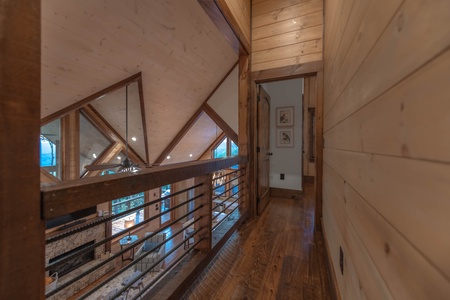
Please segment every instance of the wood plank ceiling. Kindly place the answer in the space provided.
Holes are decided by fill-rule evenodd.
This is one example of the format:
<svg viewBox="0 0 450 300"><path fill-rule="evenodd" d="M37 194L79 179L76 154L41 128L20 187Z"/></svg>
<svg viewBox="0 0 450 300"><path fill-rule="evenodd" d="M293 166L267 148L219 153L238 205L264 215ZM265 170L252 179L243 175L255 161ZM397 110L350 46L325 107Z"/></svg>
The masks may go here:
<svg viewBox="0 0 450 300"><path fill-rule="evenodd" d="M48 116L134 74L141 72L143 81L143 91L149 154L149 161L153 162L183 127L239 58L196 0L136 1L107 1L73 0L67 1L47 0L42 2L42 63L41 118ZM202 137L210 136L213 141L215 134L205 132L195 134ZM215 126L203 126L204 130L208 129L217 132ZM122 121L118 115L118 123L125 123L125 115ZM193 153L186 148L187 154ZM205 125L212 122L205 120ZM195 130L201 130L201 126Z"/></svg>

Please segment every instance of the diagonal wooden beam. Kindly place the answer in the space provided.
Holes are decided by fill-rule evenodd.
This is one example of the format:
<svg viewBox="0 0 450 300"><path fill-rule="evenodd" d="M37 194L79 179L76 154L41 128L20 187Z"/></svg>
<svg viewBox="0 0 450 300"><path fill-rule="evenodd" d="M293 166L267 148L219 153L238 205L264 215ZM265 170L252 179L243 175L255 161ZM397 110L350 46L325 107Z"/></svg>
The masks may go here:
<svg viewBox="0 0 450 300"><path fill-rule="evenodd" d="M214 122L220 127L227 137L228 137L236 144L238 144L238 136L236 132L215 112L207 103L204 103L202 107L203 109Z"/></svg>
<svg viewBox="0 0 450 300"><path fill-rule="evenodd" d="M125 141L119 133L110 125L92 105L87 105L80 110L85 114L85 116L95 124L99 130L105 134L111 140L120 144L125 150L126 146ZM129 155L130 159L137 163L142 163L147 162L128 144L129 151Z"/></svg>
<svg viewBox="0 0 450 300"><path fill-rule="evenodd" d="M233 50L239 55L240 44L239 40L235 34L233 30L227 21L219 8L215 2L210 0L198 0L198 2L219 30L224 36L227 41Z"/></svg>
<svg viewBox="0 0 450 300"><path fill-rule="evenodd" d="M204 101L202 105L193 115L175 137L169 144L162 152L156 160L155 159L154 165L160 165L181 140L200 117L204 111L204 106L207 102L214 94L217 90L228 77L237 65L238 60L230 69Z"/></svg>
<svg viewBox="0 0 450 300"><path fill-rule="evenodd" d="M155 159L154 165L160 165L164 160L167 156L176 146L187 133L190 129L201 116L203 113L203 109L201 106L188 121L166 148L164 150L156 160Z"/></svg>

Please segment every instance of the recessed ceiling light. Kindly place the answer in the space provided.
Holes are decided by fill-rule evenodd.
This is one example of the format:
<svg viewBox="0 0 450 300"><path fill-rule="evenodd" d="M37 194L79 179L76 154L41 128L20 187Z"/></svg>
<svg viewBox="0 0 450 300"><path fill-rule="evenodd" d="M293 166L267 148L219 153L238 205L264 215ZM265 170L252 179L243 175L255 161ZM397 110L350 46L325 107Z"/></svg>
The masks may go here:
<svg viewBox="0 0 450 300"><path fill-rule="evenodd" d="M194 154L189 154L189 157L192 157L193 155Z"/></svg>
<svg viewBox="0 0 450 300"><path fill-rule="evenodd" d="M97 158L97 156L94 152L93 154L93 157L96 158Z"/></svg>
<svg viewBox="0 0 450 300"><path fill-rule="evenodd" d="M130 138L134 141L136 141L138 139L135 137Z"/></svg>
<svg viewBox="0 0 450 300"><path fill-rule="evenodd" d="M121 156L118 156L117 159L120 160L121 160Z"/></svg>
<svg viewBox="0 0 450 300"><path fill-rule="evenodd" d="M170 159L170 156L165 157L168 159Z"/></svg>

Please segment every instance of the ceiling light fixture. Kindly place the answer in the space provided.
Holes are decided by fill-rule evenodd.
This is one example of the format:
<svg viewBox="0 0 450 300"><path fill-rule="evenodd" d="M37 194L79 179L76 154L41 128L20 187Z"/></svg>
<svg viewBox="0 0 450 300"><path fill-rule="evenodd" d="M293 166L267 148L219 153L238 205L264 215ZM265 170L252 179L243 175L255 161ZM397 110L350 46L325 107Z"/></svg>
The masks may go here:
<svg viewBox="0 0 450 300"><path fill-rule="evenodd" d="M93 154L93 157L96 158L97 158L97 156L94 152Z"/></svg>
<svg viewBox="0 0 450 300"><path fill-rule="evenodd" d="M189 154L189 157L192 157L193 155L194 154Z"/></svg>
<svg viewBox="0 0 450 300"><path fill-rule="evenodd" d="M170 159L170 156L165 157L168 159Z"/></svg>
<svg viewBox="0 0 450 300"><path fill-rule="evenodd" d="M130 138L134 141L137 141L137 138L135 137Z"/></svg>

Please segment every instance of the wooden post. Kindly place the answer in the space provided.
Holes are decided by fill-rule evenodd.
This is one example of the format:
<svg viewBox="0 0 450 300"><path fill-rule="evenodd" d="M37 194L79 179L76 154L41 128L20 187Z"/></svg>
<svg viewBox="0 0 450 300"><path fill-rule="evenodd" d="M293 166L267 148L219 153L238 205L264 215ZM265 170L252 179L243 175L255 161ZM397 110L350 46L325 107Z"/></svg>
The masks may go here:
<svg viewBox="0 0 450 300"><path fill-rule="evenodd" d="M317 74L317 92L316 115L316 137L315 144L316 148L315 165L315 196L316 200L315 217L315 229L321 231L322 206L322 187L323 165L323 150L324 146L323 133L323 94L324 96L323 87L323 71L319 71Z"/></svg>
<svg viewBox="0 0 450 300"><path fill-rule="evenodd" d="M80 117L79 110L77 110L69 113L61 118L62 146L62 180L71 180L80 178Z"/></svg>
<svg viewBox="0 0 450 300"><path fill-rule="evenodd" d="M201 227L205 227L195 237L194 241L197 242L197 236L204 240L198 244L195 249L202 251L209 251L212 247L212 192L212 174L208 174L203 176L197 177L195 180L195 185L203 182L203 185L195 189L195 195L197 196L203 193L203 196L196 199L195 202L195 209L203 204L203 207L194 213L194 220L198 220L201 216L203 217L199 221L195 223L194 228L196 230Z"/></svg>
<svg viewBox="0 0 450 300"><path fill-rule="evenodd" d="M249 69L249 55L245 54L246 55L240 55L239 62L239 108L238 112L239 116L239 132L238 136L239 155L249 157L250 162L249 142L250 118L249 104L250 98L250 93L249 86L250 82ZM240 193L241 197L239 203L243 205L243 209L250 209L249 200L251 196L249 192L251 190L249 187L252 183L250 175L250 163L248 162L245 164L240 164L241 169L246 166L245 177L241 178L239 182L245 181L245 184L240 184L240 189L243 189L243 193Z"/></svg>
<svg viewBox="0 0 450 300"><path fill-rule="evenodd" d="M2 140L0 151L0 279L0 299L44 299L44 222L41 218L40 185L39 152L40 106L40 1L34 0L0 0L0 133Z"/></svg>

